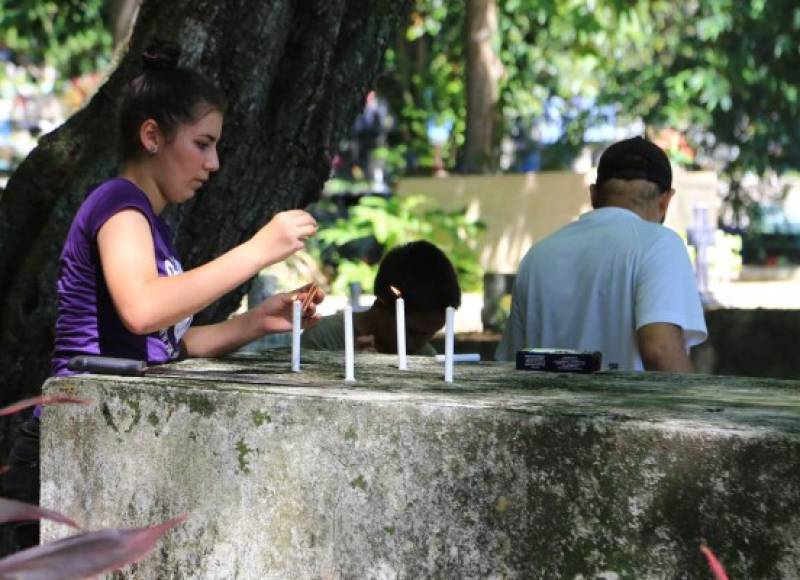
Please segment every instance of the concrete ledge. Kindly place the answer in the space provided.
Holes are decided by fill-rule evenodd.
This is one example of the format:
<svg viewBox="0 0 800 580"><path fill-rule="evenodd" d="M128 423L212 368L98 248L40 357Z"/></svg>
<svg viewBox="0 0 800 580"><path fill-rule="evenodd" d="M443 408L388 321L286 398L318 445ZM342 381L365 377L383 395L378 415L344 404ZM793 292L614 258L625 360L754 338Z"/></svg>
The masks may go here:
<svg viewBox="0 0 800 580"><path fill-rule="evenodd" d="M706 311L705 316L710 338L704 343L692 349L692 357L697 369L712 374L787 378L800 377L800 357L797 353L797 345L800 340L800 311L795 310L739 309Z"/></svg>
<svg viewBox="0 0 800 580"><path fill-rule="evenodd" d="M499 363L457 367L454 385L441 382L441 367L429 359L410 357L411 372L399 374L391 356L367 355L357 357L357 385L345 386L339 357L328 353L305 353L303 373L291 375L286 351L267 356L192 361L161 368L175 375L138 378L87 376L47 381L45 392L69 391L94 400L90 407L47 407L43 415L42 462L42 505L65 512L89 527L151 524L183 511L192 512L188 522L169 536L154 556L119 577L132 578L706 578L709 574L697 546L705 538L735 578L797 578L800 565L800 393L797 382L729 377L610 373L587 376L519 372ZM68 534L67 530L47 524L42 527L45 542Z"/></svg>

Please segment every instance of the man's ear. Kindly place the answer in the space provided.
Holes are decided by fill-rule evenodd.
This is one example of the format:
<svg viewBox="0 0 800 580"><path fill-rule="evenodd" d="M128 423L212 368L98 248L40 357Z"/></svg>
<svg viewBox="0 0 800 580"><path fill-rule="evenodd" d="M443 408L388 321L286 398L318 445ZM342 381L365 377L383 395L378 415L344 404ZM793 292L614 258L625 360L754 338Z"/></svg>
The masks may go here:
<svg viewBox="0 0 800 580"><path fill-rule="evenodd" d="M661 194L658 199L658 204L659 212L661 216L661 220L663 224L667 211L669 205L675 193L675 189L672 188L667 191Z"/></svg>

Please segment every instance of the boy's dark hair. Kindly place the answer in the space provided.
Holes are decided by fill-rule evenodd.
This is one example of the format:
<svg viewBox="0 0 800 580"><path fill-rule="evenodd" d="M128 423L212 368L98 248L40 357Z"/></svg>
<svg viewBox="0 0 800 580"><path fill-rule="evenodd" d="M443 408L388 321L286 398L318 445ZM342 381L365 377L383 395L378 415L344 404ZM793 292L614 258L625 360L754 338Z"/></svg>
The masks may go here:
<svg viewBox="0 0 800 580"><path fill-rule="evenodd" d="M140 125L147 119L154 119L167 139L171 139L181 124L195 121L211 110L224 111L224 99L220 91L200 74L190 69L177 65L181 50L176 44L160 42L152 45L142 54L142 73L131 81L127 87L120 106L119 115L120 139L120 152L123 159L133 159L144 152L139 136Z"/></svg>
<svg viewBox="0 0 800 580"><path fill-rule="evenodd" d="M445 254L436 246L426 241L415 241L395 248L388 252L381 262L374 283L374 291L376 298L386 305L392 305L396 298L389 286L393 286L399 290L405 302L407 312L443 312L447 306L460 307L461 292L456 273L452 264Z"/></svg>

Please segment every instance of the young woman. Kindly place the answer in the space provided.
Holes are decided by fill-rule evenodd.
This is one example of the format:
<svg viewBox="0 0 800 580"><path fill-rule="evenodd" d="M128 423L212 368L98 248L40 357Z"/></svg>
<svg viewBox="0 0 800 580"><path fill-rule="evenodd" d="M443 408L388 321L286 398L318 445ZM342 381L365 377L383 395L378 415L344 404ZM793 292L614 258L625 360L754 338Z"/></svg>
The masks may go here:
<svg viewBox="0 0 800 580"><path fill-rule="evenodd" d="M307 238L315 234L318 226L311 215L299 209L279 213L247 241L205 265L184 272L170 242L170 229L160 216L167 204L189 201L219 167L217 144L221 136L224 106L222 96L216 88L196 72L176 65L180 49L169 44L149 49L143 56L143 72L128 85L121 105L119 119L122 160L120 174L90 191L72 223L61 256L58 282L58 304L52 372L55 377L70 374L67 364L72 357L84 354L131 358L158 365L183 356L209 357L227 353L267 333L291 330L292 297L305 298L306 288L269 297L263 303L240 316L212 325L191 327L192 315L257 274L263 268L284 259L303 247ZM38 501L38 408L34 418L22 426L8 463L11 467L4 484L7 494L28 501ZM27 527L18 538L19 546L38 540L38 526ZM324 298L320 292L304 314L304 327L316 323L315 305Z"/></svg>
<svg viewBox="0 0 800 580"><path fill-rule="evenodd" d="M215 356L229 352L269 332L279 332L291 329L291 295L276 295L241 316L214 325L191 327L191 316L258 273L262 268L286 258L303 247L306 239L316 233L317 225L312 216L301 209L279 213L249 240L207 264L184 272L171 246L169 229L159 216L168 203L182 203L190 199L220 166L216 148L222 131L223 100L216 88L194 71L176 66L179 50L167 45L144 54L144 72L131 82L121 104L120 123L123 164L119 175L91 191L76 215L65 244L58 283L59 300L52 374L64 374L68 360L78 354L99 354L145 360L154 365L183 356ZM313 323L313 306L307 313L307 324Z"/></svg>

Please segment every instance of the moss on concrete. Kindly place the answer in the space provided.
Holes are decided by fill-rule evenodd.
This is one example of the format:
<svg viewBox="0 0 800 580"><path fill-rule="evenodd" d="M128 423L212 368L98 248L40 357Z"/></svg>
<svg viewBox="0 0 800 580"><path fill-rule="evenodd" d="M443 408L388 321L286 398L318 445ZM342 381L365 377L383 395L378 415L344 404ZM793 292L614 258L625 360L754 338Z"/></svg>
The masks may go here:
<svg viewBox="0 0 800 580"><path fill-rule="evenodd" d="M250 473L248 456L253 452L253 449L247 446L243 439L239 439L236 444L236 449L238 453L238 457L239 471L243 473Z"/></svg>
<svg viewBox="0 0 800 580"><path fill-rule="evenodd" d="M362 475L359 474L356 478L350 481L350 486L355 489L356 488L360 489L365 492L367 488L367 482Z"/></svg>
<svg viewBox="0 0 800 580"><path fill-rule="evenodd" d="M269 413L262 412L261 410L254 410L251 414L252 419L253 423L257 428L265 424L268 424L272 422L272 419Z"/></svg>

